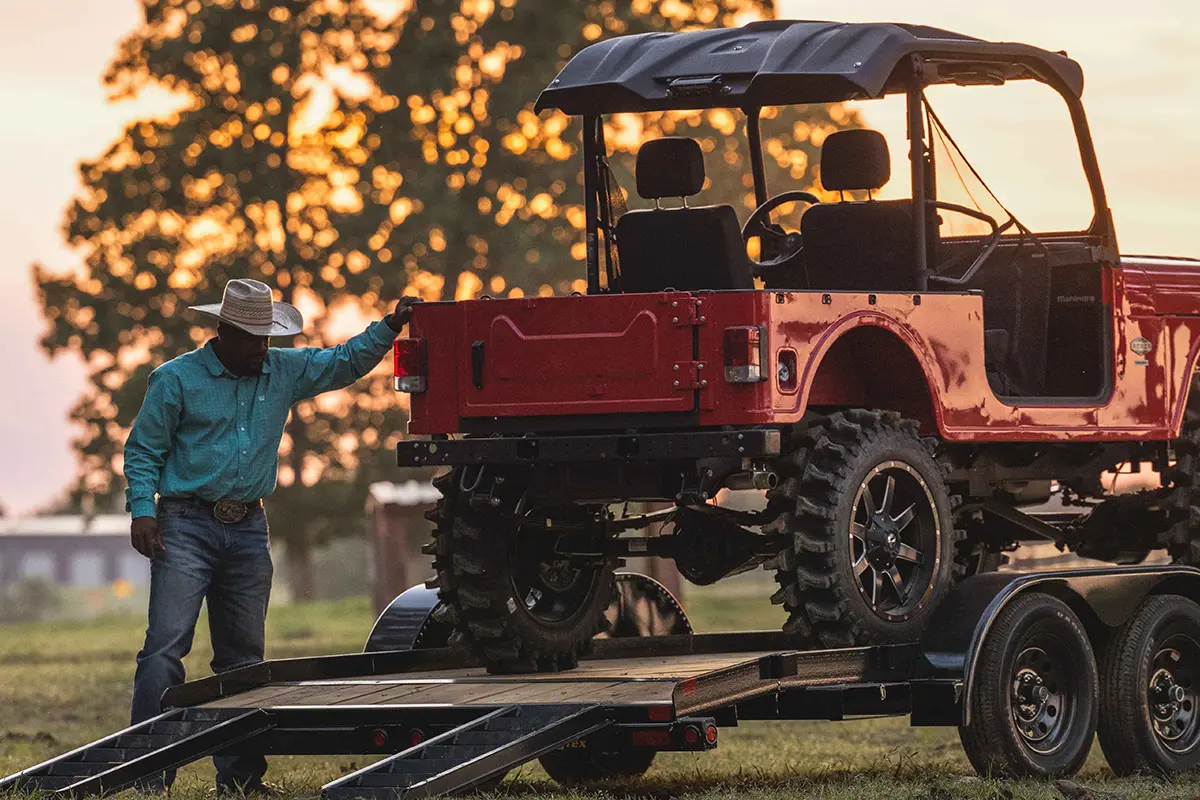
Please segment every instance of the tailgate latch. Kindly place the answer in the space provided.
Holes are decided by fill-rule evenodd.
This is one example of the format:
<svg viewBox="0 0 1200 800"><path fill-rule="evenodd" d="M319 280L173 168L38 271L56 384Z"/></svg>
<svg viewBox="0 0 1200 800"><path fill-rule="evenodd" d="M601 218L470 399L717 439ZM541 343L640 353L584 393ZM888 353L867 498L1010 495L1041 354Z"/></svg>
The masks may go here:
<svg viewBox="0 0 1200 800"><path fill-rule="evenodd" d="M706 362L698 361L687 361L683 362L676 362L673 366L673 385L676 390L683 391L688 391L704 389L708 387L708 379Z"/></svg>

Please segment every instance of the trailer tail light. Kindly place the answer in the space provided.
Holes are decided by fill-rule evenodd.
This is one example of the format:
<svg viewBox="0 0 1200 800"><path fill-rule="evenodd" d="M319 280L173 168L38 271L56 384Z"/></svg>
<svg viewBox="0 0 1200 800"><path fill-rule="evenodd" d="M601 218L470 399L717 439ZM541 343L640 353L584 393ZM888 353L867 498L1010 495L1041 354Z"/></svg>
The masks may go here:
<svg viewBox="0 0 1200 800"><path fill-rule="evenodd" d="M762 326L739 326L726 328L723 335L724 371L726 381L732 383L755 383L763 380L763 347L766 341L765 331Z"/></svg>
<svg viewBox="0 0 1200 800"><path fill-rule="evenodd" d="M412 393L424 393L427 388L427 376L426 341L422 338L400 338L394 342L394 387L396 391Z"/></svg>

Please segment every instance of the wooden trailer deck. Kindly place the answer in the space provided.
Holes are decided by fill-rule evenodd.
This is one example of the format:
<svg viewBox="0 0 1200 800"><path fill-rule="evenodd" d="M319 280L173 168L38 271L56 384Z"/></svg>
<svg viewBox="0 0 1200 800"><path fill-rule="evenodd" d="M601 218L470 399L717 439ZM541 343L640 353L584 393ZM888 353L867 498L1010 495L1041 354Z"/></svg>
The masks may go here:
<svg viewBox="0 0 1200 800"><path fill-rule="evenodd" d="M494 706L516 704L684 705L680 712L695 711L688 699L698 694L698 679L734 681L747 690L768 691L775 682L760 678L759 664L770 652L697 655L669 658L652 657L615 660L586 661L570 672L514 676L492 676L480 668L438 670L416 673L397 673L357 678L284 682L253 689L206 703L201 707L278 710L321 707L333 710L368 707Z"/></svg>

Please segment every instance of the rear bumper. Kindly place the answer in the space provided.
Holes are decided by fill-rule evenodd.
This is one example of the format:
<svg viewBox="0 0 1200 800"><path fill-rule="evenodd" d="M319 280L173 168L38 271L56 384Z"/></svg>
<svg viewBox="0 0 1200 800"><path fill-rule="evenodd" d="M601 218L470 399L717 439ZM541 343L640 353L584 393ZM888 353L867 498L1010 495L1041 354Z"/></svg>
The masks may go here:
<svg viewBox="0 0 1200 800"><path fill-rule="evenodd" d="M702 458L739 457L755 458L780 455L781 433L772 429L747 429L734 431L700 431L630 434L570 435L475 438L452 440L422 440L402 441L397 446L397 464L406 467L489 464L559 464L579 462L687 460Z"/></svg>

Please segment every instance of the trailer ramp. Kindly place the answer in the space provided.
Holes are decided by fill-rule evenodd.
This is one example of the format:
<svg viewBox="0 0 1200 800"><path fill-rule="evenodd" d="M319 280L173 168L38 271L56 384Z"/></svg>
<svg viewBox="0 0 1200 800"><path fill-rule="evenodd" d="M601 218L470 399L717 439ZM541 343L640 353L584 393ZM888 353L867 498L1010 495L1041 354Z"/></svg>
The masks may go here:
<svg viewBox="0 0 1200 800"><path fill-rule="evenodd" d="M376 798L380 800L439 795L468 790L542 755L602 729L612 722L600 706L531 706L509 705L496 710L324 786L323 795L330 800L348 800L352 798Z"/></svg>
<svg viewBox="0 0 1200 800"><path fill-rule="evenodd" d="M0 782L0 793L38 791L49 794L82 796L110 794L129 787L140 781L169 769L174 769L264 733L273 726L269 716L262 710L184 708L170 711L9 777Z"/></svg>

